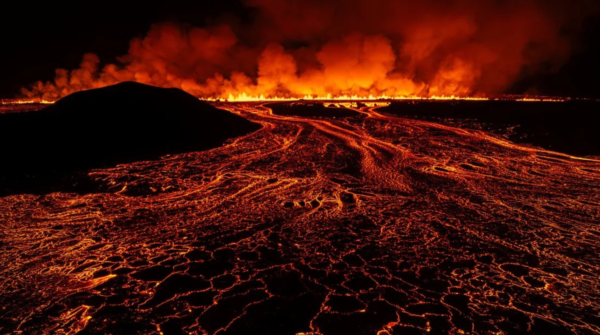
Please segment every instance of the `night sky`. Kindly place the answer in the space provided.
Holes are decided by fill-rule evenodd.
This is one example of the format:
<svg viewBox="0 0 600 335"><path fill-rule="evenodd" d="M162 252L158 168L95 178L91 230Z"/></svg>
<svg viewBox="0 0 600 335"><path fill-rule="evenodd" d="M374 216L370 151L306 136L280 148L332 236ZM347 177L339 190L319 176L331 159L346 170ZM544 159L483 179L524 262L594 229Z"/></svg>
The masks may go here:
<svg viewBox="0 0 600 335"><path fill-rule="evenodd" d="M73 69L78 67L85 52L98 54L102 65L115 62L117 57L127 53L131 39L136 37L143 38L154 23L168 22L191 27L206 27L223 20L247 23L257 19L257 9L248 7L249 1L198 1L190 2L174 0L155 5L140 1L111 1L63 1L59 3L43 2L37 3L20 1L4 4L0 16L0 38L2 45L0 56L0 98L11 98L18 95L21 87L26 87L36 81L52 81L57 68ZM600 97L600 18L594 13L581 18L582 31L577 33L571 40L573 46L569 60L556 69L524 75L507 89L505 93L526 93L533 85L541 95Z"/></svg>

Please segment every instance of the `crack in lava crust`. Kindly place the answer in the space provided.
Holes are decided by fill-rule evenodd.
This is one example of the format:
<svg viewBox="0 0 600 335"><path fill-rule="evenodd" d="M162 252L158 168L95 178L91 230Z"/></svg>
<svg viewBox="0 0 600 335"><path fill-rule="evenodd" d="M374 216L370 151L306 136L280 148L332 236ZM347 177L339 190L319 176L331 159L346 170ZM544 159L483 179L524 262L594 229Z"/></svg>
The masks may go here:
<svg viewBox="0 0 600 335"><path fill-rule="evenodd" d="M373 108L355 108L359 115L345 118L308 118L276 115L260 104L214 104L265 126L261 130L210 151L170 156L158 161L133 163L90 172L90 176L113 192L84 195L56 193L43 196L23 195L0 198L0 216L2 260L0 332L75 334L110 333L203 334L316 334L507 333L600 333L599 267L600 162L513 144L480 132L382 115Z"/></svg>

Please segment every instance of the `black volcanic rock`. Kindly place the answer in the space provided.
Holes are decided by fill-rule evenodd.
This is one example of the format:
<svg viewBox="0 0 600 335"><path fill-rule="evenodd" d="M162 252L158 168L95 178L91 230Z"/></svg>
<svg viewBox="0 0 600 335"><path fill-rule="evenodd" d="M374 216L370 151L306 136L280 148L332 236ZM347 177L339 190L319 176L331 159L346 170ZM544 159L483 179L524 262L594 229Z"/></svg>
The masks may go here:
<svg viewBox="0 0 600 335"><path fill-rule="evenodd" d="M325 107L323 103L303 102L294 102L292 103L275 103L264 106L271 108L274 114L278 115L287 116L314 117L336 118L337 117L353 117L361 114L351 109L334 107Z"/></svg>
<svg viewBox="0 0 600 335"><path fill-rule="evenodd" d="M225 140L250 133L260 128L260 126L232 113L218 109L178 89L164 89L131 82L127 82L108 87L74 93L40 111L0 115L0 154L2 161L0 168L0 194L21 193L19 189L28 184L40 184L45 179L72 172L141 160L155 159L163 155L209 149L222 145Z"/></svg>
<svg viewBox="0 0 600 335"><path fill-rule="evenodd" d="M600 121L600 102L587 100L574 100L562 102L483 101L438 101L394 102L387 107L379 108L378 111L401 117L441 123L456 127L470 129L480 129L492 133L506 133L506 129L512 129L507 138L516 143L530 144L551 150L576 155L585 156L589 155L596 156L600 155L600 133L597 128Z"/></svg>

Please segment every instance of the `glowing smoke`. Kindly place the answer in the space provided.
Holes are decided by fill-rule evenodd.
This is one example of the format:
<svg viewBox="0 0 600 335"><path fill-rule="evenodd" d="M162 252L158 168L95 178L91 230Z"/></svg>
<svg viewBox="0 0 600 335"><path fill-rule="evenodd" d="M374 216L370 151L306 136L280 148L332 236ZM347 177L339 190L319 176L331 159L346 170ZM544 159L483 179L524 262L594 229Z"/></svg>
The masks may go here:
<svg viewBox="0 0 600 335"><path fill-rule="evenodd" d="M70 71L58 69L53 83L38 82L22 92L30 98L56 99L80 90L100 87L124 81L134 81L164 87L177 87L203 98L226 98L243 94L268 97L337 96L341 95L382 96L480 95L502 93L522 75L556 69L569 59L573 34L577 29L577 23L584 13L598 7L582 0L564 4L554 1L529 0L519 1L412 1L309 0L305 1L247 0L246 5L259 9L254 23L249 25L219 25L203 28L183 28L173 22L154 25L145 38L132 40L128 54L119 58L117 63L99 67L100 62L97 56L86 53L79 69Z"/></svg>

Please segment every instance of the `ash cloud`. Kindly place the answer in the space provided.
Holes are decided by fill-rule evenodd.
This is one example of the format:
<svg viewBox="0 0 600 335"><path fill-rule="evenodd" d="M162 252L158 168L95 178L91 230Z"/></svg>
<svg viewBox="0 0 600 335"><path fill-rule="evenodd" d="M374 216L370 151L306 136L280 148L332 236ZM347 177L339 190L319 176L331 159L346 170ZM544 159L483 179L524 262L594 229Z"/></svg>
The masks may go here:
<svg viewBox="0 0 600 335"><path fill-rule="evenodd" d="M57 69L54 82L39 82L22 91L29 98L57 99L79 90L101 87L125 81L133 81L163 87L176 87L202 98L228 98L243 94L268 97L338 96L342 95L375 96L412 96L453 95L458 96L502 94L520 78L526 75L558 70L568 59L575 48L581 20L592 13L598 13L598 6L591 1L577 0L571 2L531 0L485 1L463 0L452 1L330 0L245 0L246 6L255 10L256 14L251 24L223 23L206 27L186 27L173 23L155 24L145 37L132 40L128 54L118 58L117 62L100 67L100 60L93 54L84 55L80 68L70 71Z"/></svg>

